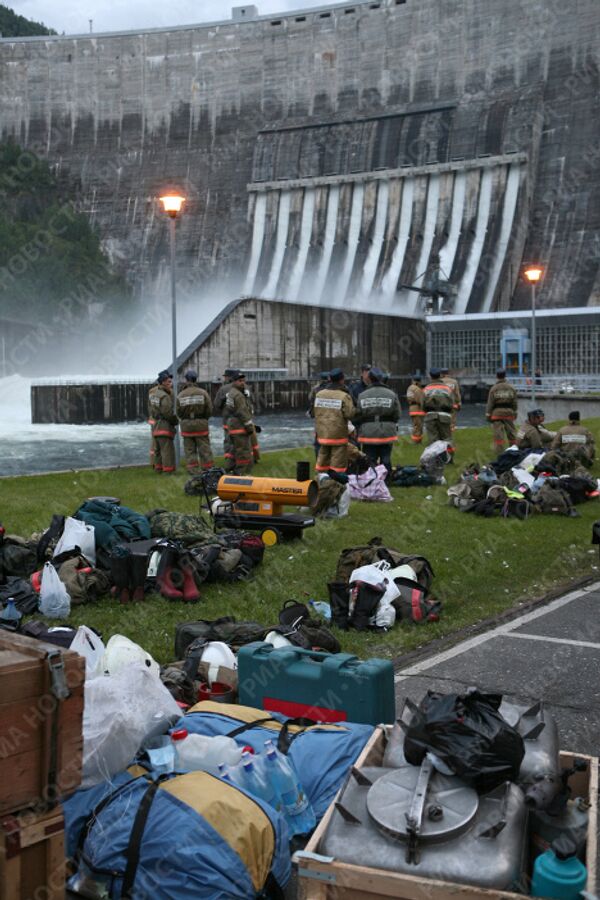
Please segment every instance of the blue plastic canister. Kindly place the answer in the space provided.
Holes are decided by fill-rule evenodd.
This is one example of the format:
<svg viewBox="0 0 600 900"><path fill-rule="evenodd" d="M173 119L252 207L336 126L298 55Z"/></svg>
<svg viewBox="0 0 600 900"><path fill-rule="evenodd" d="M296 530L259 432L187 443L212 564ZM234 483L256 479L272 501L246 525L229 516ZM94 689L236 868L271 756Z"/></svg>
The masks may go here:
<svg viewBox="0 0 600 900"><path fill-rule="evenodd" d="M550 849L542 854L535 860L531 887L531 894L538 897L555 898L562 900L579 900L580 894L585 888L587 880L587 869L576 856L576 848L575 843L565 836L554 841Z"/></svg>
<svg viewBox="0 0 600 900"><path fill-rule="evenodd" d="M282 714L292 718L304 717L323 722L335 722L346 721L373 725L395 721L395 707L393 667L391 661L375 658L364 660L346 653L330 654L292 647L274 648L270 643L252 643L240 648L238 657L239 704Z"/></svg>

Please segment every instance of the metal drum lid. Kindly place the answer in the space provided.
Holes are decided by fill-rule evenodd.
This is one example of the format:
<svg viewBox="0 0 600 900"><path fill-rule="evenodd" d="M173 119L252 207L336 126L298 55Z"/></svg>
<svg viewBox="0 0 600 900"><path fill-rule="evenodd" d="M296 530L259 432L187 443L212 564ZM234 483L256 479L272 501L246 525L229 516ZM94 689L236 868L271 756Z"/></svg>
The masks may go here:
<svg viewBox="0 0 600 900"><path fill-rule="evenodd" d="M435 772L431 778L425 801L419 839L423 842L442 842L466 831L477 814L479 799L476 791L457 778ZM420 769L414 765L388 773L376 781L369 790L367 797L367 809L375 824L388 835L408 841L407 814L410 814Z"/></svg>

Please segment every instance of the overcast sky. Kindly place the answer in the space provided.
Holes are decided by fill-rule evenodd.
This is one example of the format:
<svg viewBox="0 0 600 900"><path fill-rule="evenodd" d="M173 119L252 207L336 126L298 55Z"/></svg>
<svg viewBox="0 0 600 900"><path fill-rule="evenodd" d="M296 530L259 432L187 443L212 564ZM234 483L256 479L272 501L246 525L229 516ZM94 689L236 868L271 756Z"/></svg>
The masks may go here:
<svg viewBox="0 0 600 900"><path fill-rule="evenodd" d="M176 0L168 3L152 3L147 0L59 0L4 0L5 5L9 6L18 13L54 29L60 33L64 31L68 34L89 32L89 18L93 19L93 31L104 31L180 25L227 19L231 17L231 7L243 5L243 0L228 2L221 0ZM329 5L327 0L254 0L260 15L312 7Z"/></svg>

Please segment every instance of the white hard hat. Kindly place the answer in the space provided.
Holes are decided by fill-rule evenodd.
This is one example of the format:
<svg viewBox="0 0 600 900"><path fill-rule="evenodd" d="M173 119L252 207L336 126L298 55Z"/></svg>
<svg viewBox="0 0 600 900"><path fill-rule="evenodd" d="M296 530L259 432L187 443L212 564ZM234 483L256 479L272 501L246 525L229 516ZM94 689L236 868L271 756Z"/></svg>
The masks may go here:
<svg viewBox="0 0 600 900"><path fill-rule="evenodd" d="M145 665L155 675L159 678L160 668L151 655L140 646L122 634L112 635L108 642L102 660L102 671L107 674L112 675L119 671L128 665L135 664Z"/></svg>
<svg viewBox="0 0 600 900"><path fill-rule="evenodd" d="M276 631L270 631L265 638L265 642L269 643L276 649L289 646L293 646L291 642L283 635Z"/></svg>
<svg viewBox="0 0 600 900"><path fill-rule="evenodd" d="M207 644L202 653L201 657L201 661L208 664L208 680L211 685L217 678L219 666L225 667L233 670L237 669L237 659L234 653L226 643L218 641L212 641Z"/></svg>

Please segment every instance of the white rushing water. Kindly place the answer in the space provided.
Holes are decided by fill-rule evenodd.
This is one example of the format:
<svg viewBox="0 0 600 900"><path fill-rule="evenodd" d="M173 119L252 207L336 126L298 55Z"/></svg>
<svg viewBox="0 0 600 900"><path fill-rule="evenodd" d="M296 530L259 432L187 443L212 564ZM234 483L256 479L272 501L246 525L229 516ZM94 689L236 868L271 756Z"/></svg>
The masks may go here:
<svg viewBox="0 0 600 900"><path fill-rule="evenodd" d="M519 190L521 173L520 165L510 165L505 191L500 236L495 252L493 265L481 311L486 312L490 311L505 258L508 245L512 231Z"/></svg>
<svg viewBox="0 0 600 900"><path fill-rule="evenodd" d="M326 282L335 241L340 194L340 190L339 186L335 185L329 188L324 244L314 288L313 297L314 303L319 303L321 299Z"/></svg>
<svg viewBox="0 0 600 900"><path fill-rule="evenodd" d="M459 240L465 200L467 176L465 172L457 172L454 177L452 207L449 231L447 241L441 249L439 255L442 278L450 279Z"/></svg>
<svg viewBox="0 0 600 900"><path fill-rule="evenodd" d="M357 182L354 186L347 242L347 251L342 270L337 283L335 293L335 304L341 306L345 301L357 251L361 228L364 194L364 185Z"/></svg>
<svg viewBox="0 0 600 900"><path fill-rule="evenodd" d="M243 290L243 294L248 295L252 294L263 245L266 217L266 193L262 192L257 195L254 213L252 244L250 260L246 279Z"/></svg>
<svg viewBox="0 0 600 900"><path fill-rule="evenodd" d="M376 213L372 242L364 266L360 289L361 296L368 298L371 293L384 240L389 200L389 184L385 181L380 181L378 186Z"/></svg>
<svg viewBox="0 0 600 900"><path fill-rule="evenodd" d="M273 299L277 296L277 288L286 249L289 224L291 197L291 191L282 191L280 194L276 238L276 244L269 277L266 287L262 292L262 296Z"/></svg>
<svg viewBox="0 0 600 900"><path fill-rule="evenodd" d="M388 306L393 305L396 299L397 285L403 263L413 215L413 206L415 179L406 177L403 181L401 204L401 209L398 226L398 239L388 271L382 280L382 291Z"/></svg>
<svg viewBox="0 0 600 900"><path fill-rule="evenodd" d="M491 202L493 179L492 169L484 169L481 176L477 219L476 222L475 233L464 274L459 286L455 310L455 314L463 314L466 310L479 265L487 231Z"/></svg>
<svg viewBox="0 0 600 900"><path fill-rule="evenodd" d="M316 191L312 188L307 188L304 193L301 225L300 244L297 258L291 275L288 293L289 302L297 302L305 270L307 258L310 246L310 241L312 233Z"/></svg>
<svg viewBox="0 0 600 900"><path fill-rule="evenodd" d="M429 176L427 190L426 215L423 233L423 240L421 250L417 264L417 275L413 283L416 288L422 286L429 260L434 237L438 211L440 191L440 178L438 174ZM421 298L416 292L405 291L403 296L404 310L415 315Z"/></svg>

